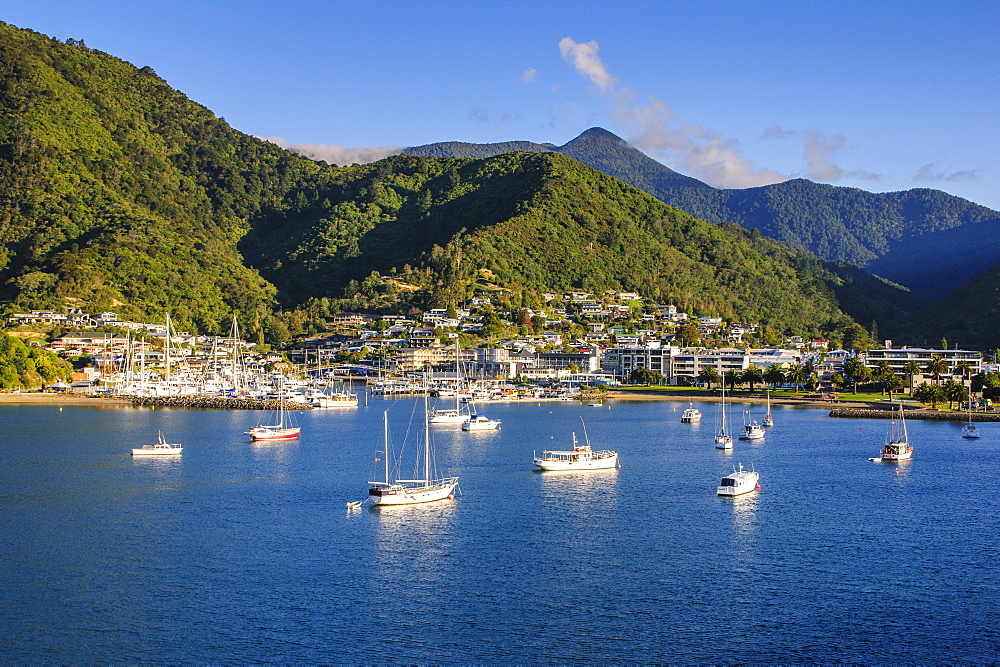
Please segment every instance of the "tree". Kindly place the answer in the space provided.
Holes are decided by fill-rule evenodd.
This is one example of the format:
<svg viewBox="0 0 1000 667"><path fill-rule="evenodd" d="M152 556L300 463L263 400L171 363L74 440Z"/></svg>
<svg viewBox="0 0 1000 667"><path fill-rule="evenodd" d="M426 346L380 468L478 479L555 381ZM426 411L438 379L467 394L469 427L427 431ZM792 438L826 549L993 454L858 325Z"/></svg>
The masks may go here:
<svg viewBox="0 0 1000 667"><path fill-rule="evenodd" d="M700 381L705 382L710 390L712 389L712 384L719 382L721 378L716 368L712 366L706 366L699 371L698 378Z"/></svg>
<svg viewBox="0 0 1000 667"><path fill-rule="evenodd" d="M940 355L933 355L931 360L925 368L925 372L933 377L934 381L938 384L940 383L941 375L949 371L949 367L947 361L943 359Z"/></svg>
<svg viewBox="0 0 1000 667"><path fill-rule="evenodd" d="M752 366L744 371L742 375L742 382L749 384L751 393L754 390L755 384L762 383L764 382L764 372L760 367Z"/></svg>
<svg viewBox="0 0 1000 667"><path fill-rule="evenodd" d="M644 367L640 367L633 370L629 376L628 380L631 384L658 385L663 384L664 380L662 373L648 369Z"/></svg>
<svg viewBox="0 0 1000 667"><path fill-rule="evenodd" d="M796 364L791 366L786 374L786 378L794 383L796 392L799 388L799 385L805 382L808 378L809 374L804 366L800 364Z"/></svg>
<svg viewBox="0 0 1000 667"><path fill-rule="evenodd" d="M920 374L922 370L916 360L910 359L903 367L904 374L906 374L908 378L909 388L909 392L912 396L914 390L913 385L913 379L915 375Z"/></svg>
<svg viewBox="0 0 1000 667"><path fill-rule="evenodd" d="M723 381L729 386L731 390L735 389L736 385L742 382L742 373L733 369L723 372Z"/></svg>
<svg viewBox="0 0 1000 667"><path fill-rule="evenodd" d="M851 357L844 362L844 372L849 382L853 383L853 393L857 393L857 385L870 377L870 371L858 357Z"/></svg>
<svg viewBox="0 0 1000 667"><path fill-rule="evenodd" d="M954 402L960 402L964 400L968 397L968 391L964 384L956 381L952 378L949 378L942 387L944 391L944 395L949 403L949 409L951 409Z"/></svg>
<svg viewBox="0 0 1000 667"><path fill-rule="evenodd" d="M702 341L696 325L689 323L678 328L675 337L683 347L690 347L696 345Z"/></svg>
<svg viewBox="0 0 1000 667"><path fill-rule="evenodd" d="M778 384L785 381L785 373L775 364L770 364L764 374L763 379L772 384L772 389L776 389Z"/></svg>

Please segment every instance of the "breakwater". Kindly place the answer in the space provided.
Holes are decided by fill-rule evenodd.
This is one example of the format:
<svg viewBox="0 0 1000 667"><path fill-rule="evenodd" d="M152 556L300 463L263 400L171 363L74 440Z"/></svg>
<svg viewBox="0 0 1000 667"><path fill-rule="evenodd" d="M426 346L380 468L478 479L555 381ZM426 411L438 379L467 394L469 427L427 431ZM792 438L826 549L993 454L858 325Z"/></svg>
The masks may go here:
<svg viewBox="0 0 1000 667"><path fill-rule="evenodd" d="M894 410L888 410L857 408L835 408L829 413L830 417L865 419L889 419L894 416L898 416L898 412ZM969 420L968 413L956 412L940 412L929 410L904 410L904 418L937 421L952 421L965 422ZM972 422L1000 422L1000 413L973 413Z"/></svg>
<svg viewBox="0 0 1000 667"><path fill-rule="evenodd" d="M186 409L258 410L279 410L283 406L286 411L313 410L312 406L292 401L264 400L245 398L202 397L188 396L161 396L157 397L139 396L121 396L120 398L138 406L168 407Z"/></svg>

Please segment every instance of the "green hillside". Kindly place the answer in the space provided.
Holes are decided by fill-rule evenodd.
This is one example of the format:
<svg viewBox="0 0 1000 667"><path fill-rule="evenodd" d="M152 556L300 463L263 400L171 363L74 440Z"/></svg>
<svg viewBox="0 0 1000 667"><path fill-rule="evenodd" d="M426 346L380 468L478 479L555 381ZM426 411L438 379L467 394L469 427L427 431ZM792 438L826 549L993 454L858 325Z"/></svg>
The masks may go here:
<svg viewBox="0 0 1000 667"><path fill-rule="evenodd" d="M235 311L258 320L271 310L276 292L236 251L236 244L261 212L283 209L292 191L324 171L322 166L240 133L169 86L149 68L140 69L111 56L0 23L0 104L5 112L0 118L0 298L23 307L55 307L77 302L95 310L113 309L128 317L170 310L181 325L212 331Z"/></svg>
<svg viewBox="0 0 1000 667"><path fill-rule="evenodd" d="M314 162L238 132L155 75L112 56L0 24L0 105L0 297L9 309L83 307L91 311L114 310L127 318L156 318L169 310L179 328L223 332L235 312L253 337L270 328L278 311L313 313L354 306L400 311L413 307L456 304L486 286L502 288L502 300L515 308L541 304L543 291L625 289L680 306L690 312L764 324L775 332L826 336L850 324L849 312L865 323L872 312L889 319L912 307L905 292L865 275L851 273L736 226L704 223L614 178L555 152L520 152L479 159L441 159L399 155L368 165L340 169Z"/></svg>
<svg viewBox="0 0 1000 667"><path fill-rule="evenodd" d="M885 277L927 298L939 297L969 279L968 247L962 244L946 244L934 247L934 261L939 270L931 274L914 270L905 260L879 260L889 255L909 253L914 246L934 243L934 234L958 228L967 229L960 237L980 237L988 233L975 231L977 224L1000 220L1000 213L938 190L919 189L890 193L873 193L854 188L832 186L799 179L761 187L744 189L718 189L672 170L642 153L614 134L601 128L591 128L561 147L523 142L517 150L553 150L615 177L697 217L715 223L734 222L748 229L757 228L763 235L805 249L825 259L872 268ZM448 142L406 150L427 154L441 153L454 157L477 157L502 153L508 144L467 144ZM1000 256L993 251L986 265L1000 260Z"/></svg>

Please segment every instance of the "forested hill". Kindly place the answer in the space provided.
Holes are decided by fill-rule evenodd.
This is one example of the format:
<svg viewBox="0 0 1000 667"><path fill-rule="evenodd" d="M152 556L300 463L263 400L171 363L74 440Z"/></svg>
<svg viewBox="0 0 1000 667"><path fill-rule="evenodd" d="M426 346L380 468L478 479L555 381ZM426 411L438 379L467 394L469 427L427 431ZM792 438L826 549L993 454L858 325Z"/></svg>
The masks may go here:
<svg viewBox="0 0 1000 667"><path fill-rule="evenodd" d="M561 147L512 141L522 147L517 150L554 150L620 179L699 218L717 223L734 222L748 229L756 228L764 235L810 251L823 258L868 267L898 249L919 244L925 235L1000 219L998 212L937 190L920 189L891 193L873 193L854 188L830 186L801 179L750 189L718 189L674 171L643 154L616 135L600 128L591 128ZM946 245L935 248L935 264L941 269L931 274L911 271L907 264L889 261L878 264L879 274L927 296L938 296L970 279L965 246ZM452 142L407 149L417 154L431 154L446 146L442 154L457 157L500 153L507 144L463 144ZM993 255L990 264L1000 260L1000 255ZM970 236L983 235L970 229Z"/></svg>
<svg viewBox="0 0 1000 667"><path fill-rule="evenodd" d="M70 44L0 23L0 176L0 298L26 308L83 305L95 310L116 310L125 317L171 310L179 322L209 331L238 311L249 321L259 321L273 310L275 289L246 264L235 246L262 212L284 209L295 191L318 179L325 167L233 130L224 121L169 86L148 67L140 68L76 42Z"/></svg>
<svg viewBox="0 0 1000 667"><path fill-rule="evenodd" d="M128 318L151 318L169 310L178 326L199 331L225 331L234 312L253 336L271 325L277 308L357 306L389 309L456 304L483 287L502 288L501 301L518 308L541 304L545 291L626 289L691 311L764 324L776 332L824 335L850 325L846 310L867 324L869 312L885 316L913 307L904 293L862 274L843 270L736 227L701 222L613 178L556 153L514 153L474 160L397 156L368 165L340 169L308 160L239 132L168 85L153 72L89 48L0 24L0 213L0 296L9 309L83 307L92 311L113 310Z"/></svg>

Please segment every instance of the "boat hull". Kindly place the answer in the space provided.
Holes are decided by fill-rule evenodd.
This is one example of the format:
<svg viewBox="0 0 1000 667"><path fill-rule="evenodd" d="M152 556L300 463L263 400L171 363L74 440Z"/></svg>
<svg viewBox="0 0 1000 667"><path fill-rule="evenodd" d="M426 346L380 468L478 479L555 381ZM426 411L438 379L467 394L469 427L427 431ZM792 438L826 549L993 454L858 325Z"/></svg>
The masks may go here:
<svg viewBox="0 0 1000 667"><path fill-rule="evenodd" d="M458 483L457 480L416 487L404 487L400 489L390 489L383 487L374 487L369 490L369 499L374 505L383 506L408 505L440 501L452 498Z"/></svg>
<svg viewBox="0 0 1000 667"><path fill-rule="evenodd" d="M252 430L249 434L252 441L292 440L298 438L300 434L300 428L284 428L286 429L266 430Z"/></svg>
<svg viewBox="0 0 1000 667"><path fill-rule="evenodd" d="M587 470L608 469L617 467L618 463L618 457L616 453L615 455L601 458L572 461L557 461L542 459L535 459L534 464L539 470L548 471Z"/></svg>
<svg viewBox="0 0 1000 667"><path fill-rule="evenodd" d="M131 450L133 456L164 456L179 455L183 452L183 447L155 447L145 448L134 448Z"/></svg>

